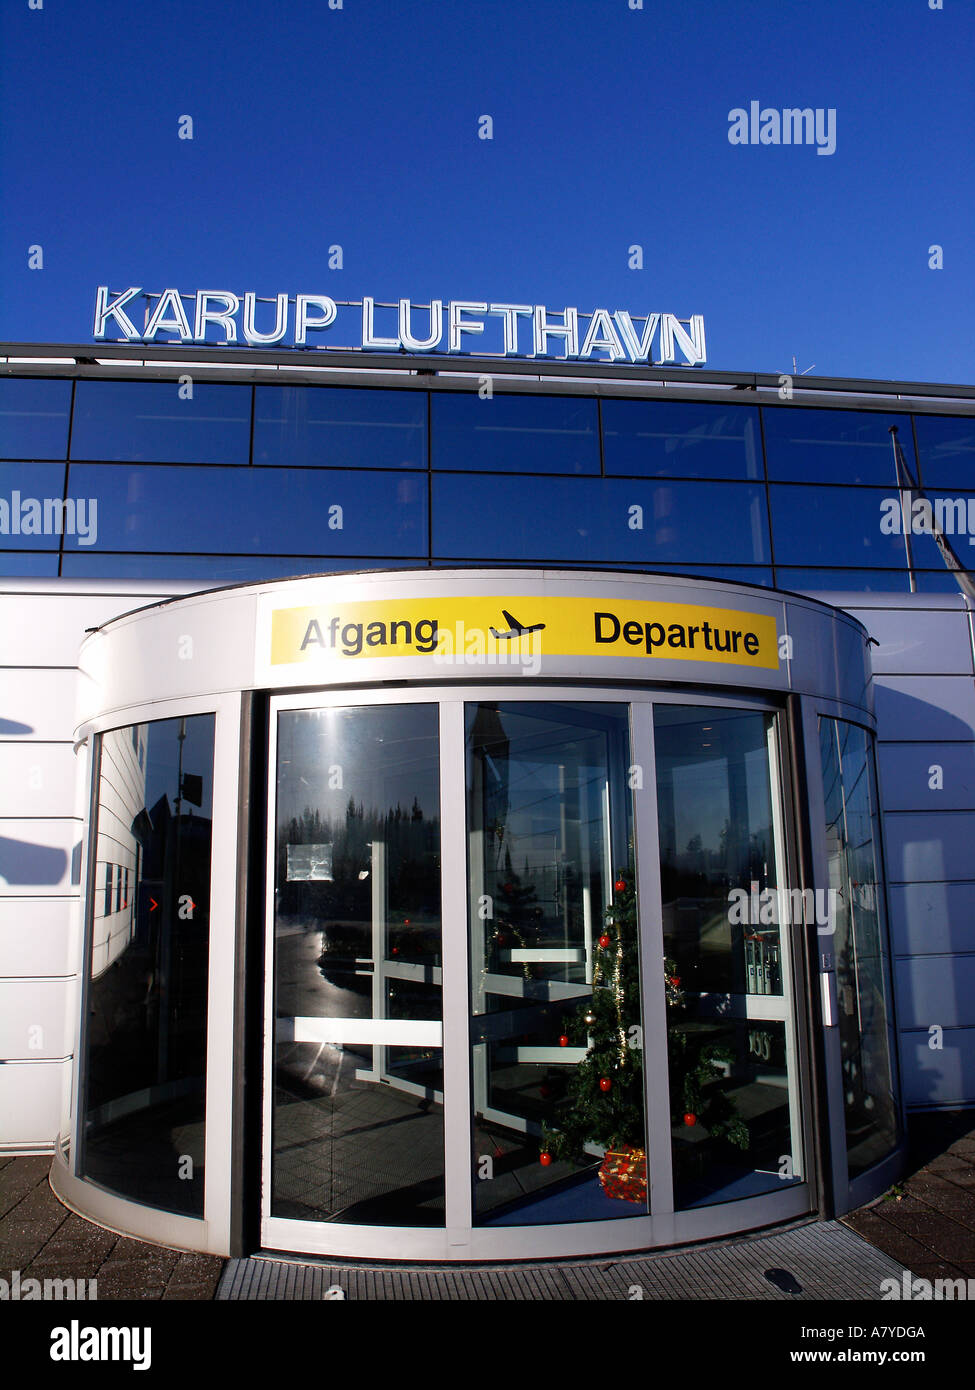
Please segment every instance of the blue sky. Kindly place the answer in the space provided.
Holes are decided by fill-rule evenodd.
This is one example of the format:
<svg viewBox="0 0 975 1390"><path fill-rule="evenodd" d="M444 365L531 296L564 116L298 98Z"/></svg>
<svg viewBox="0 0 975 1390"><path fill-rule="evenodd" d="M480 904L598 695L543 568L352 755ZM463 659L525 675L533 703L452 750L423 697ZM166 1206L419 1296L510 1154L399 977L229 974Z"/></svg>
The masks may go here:
<svg viewBox="0 0 975 1390"><path fill-rule="evenodd" d="M0 0L0 190L0 341L90 342L96 286L320 293L339 299L465 299L705 315L709 367L768 372L815 366L815 374L971 383L975 378L973 263L975 207L975 11L961 0L874 0L785 5L734 0L647 0L635 11L628 0L345 0L337 11L324 0L42 0ZM765 106L835 109L836 148L729 144L729 112L754 100ZM628 247L642 245L644 269L628 268ZM479 116L493 118L494 139L478 140ZM179 117L193 116L193 140L178 139ZM327 268L331 244L342 245L343 270ZM43 247L43 270L27 268L32 245ZM928 268L931 245L943 247L943 270Z"/></svg>

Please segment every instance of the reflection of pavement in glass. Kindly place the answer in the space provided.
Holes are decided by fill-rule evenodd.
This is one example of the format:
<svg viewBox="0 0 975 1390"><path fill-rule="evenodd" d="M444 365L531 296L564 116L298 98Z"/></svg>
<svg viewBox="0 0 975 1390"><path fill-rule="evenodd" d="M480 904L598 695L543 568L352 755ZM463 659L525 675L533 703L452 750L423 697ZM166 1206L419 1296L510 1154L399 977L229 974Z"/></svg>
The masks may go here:
<svg viewBox="0 0 975 1390"><path fill-rule="evenodd" d="M370 1067L372 1050L303 1043L278 1048L276 1071L272 1215L288 1218L399 1225L442 1225L444 1218L444 1148L442 1107L434 1102L397 1091L393 1087L355 1079L355 1069Z"/></svg>
<svg viewBox="0 0 975 1390"><path fill-rule="evenodd" d="M278 1017L326 1017L367 1018L371 1016L371 980L366 976L361 977L361 991L341 987L324 977L318 965L318 960L322 952L322 924L316 922L304 928L297 928L291 923L284 933L279 929L275 936L277 1005Z"/></svg>
<svg viewBox="0 0 975 1390"><path fill-rule="evenodd" d="M89 1134L86 1143L86 1175L104 1187L144 1204L175 1212L202 1217L204 1209L204 1121L200 1118L203 1107L202 1087L197 1087L192 1095L180 1100L147 1108L140 1113L130 1114ZM192 1176L188 1176L186 1158L192 1159Z"/></svg>

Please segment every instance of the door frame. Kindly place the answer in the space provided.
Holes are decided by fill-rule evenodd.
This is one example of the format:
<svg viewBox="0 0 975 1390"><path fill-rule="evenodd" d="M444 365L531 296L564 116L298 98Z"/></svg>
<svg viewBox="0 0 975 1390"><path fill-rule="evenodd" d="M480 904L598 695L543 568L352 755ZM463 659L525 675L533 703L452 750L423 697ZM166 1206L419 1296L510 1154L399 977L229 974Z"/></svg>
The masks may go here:
<svg viewBox="0 0 975 1390"><path fill-rule="evenodd" d="M719 688L531 680L517 685L504 681L440 681L406 686L321 688L268 693L265 828L263 1091L260 1172L260 1232L263 1249L353 1258L388 1259L392 1249L402 1258L435 1261L546 1258L645 1248L722 1235L801 1216L814 1208L811 1155L814 1136L805 1124L804 1107L789 1107L805 1178L782 1191L674 1212L669 1083L667 1065L644 1066L650 1213L602 1222L494 1227L472 1226L474 1178L469 946L468 851L465 761L465 705L480 702L614 704L630 705L631 764L641 768L645 794L634 794L633 815L641 960L645 963L663 956L659 847L653 732L653 706L668 704L771 713L776 716L770 773L774 824L781 841L777 857L793 879L797 858L786 801L789 792L782 731L786 704L768 692ZM445 1226L430 1229L297 1220L270 1216L270 1175L274 1084L274 922L277 728L279 712L391 705L437 704L439 735L445 1198ZM798 943L794 927L786 981L791 992L791 1026L794 1057L789 1089L803 1095L810 1073ZM641 995L645 1056L667 1057L666 1000L663 990L647 988L652 973L644 965Z"/></svg>

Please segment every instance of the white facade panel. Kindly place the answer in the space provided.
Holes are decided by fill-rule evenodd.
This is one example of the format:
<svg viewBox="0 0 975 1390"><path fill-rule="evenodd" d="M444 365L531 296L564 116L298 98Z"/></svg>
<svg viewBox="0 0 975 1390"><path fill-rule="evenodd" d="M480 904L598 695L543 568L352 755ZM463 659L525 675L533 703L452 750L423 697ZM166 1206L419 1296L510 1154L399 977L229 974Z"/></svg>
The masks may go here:
<svg viewBox="0 0 975 1390"><path fill-rule="evenodd" d="M0 1135L0 1149L24 1148L51 1149L62 1123L63 1091L70 1072L70 1062L66 1061L10 1063L0 1067L0 1113L3 1117L3 1131Z"/></svg>
<svg viewBox="0 0 975 1390"><path fill-rule="evenodd" d="M13 741L18 739L56 742L68 738L73 727L77 692L77 671L72 668L46 668L39 666L26 669L5 669L0 672L0 687L2 691L2 709L0 713L0 738Z"/></svg>
<svg viewBox="0 0 975 1390"><path fill-rule="evenodd" d="M73 808L75 767L75 757L71 743L50 743L31 741L16 743L0 741L0 819L22 817L58 817Z"/></svg>
<svg viewBox="0 0 975 1390"><path fill-rule="evenodd" d="M76 818L63 817L58 819L0 819L0 896L65 896L75 886L80 858L82 823ZM74 801L74 786L72 780L69 805Z"/></svg>
<svg viewBox="0 0 975 1390"><path fill-rule="evenodd" d="M0 1055L6 1060L28 1061L64 1058L72 1051L72 1041L67 1025L69 999L74 997L73 980L0 980Z"/></svg>
<svg viewBox="0 0 975 1390"><path fill-rule="evenodd" d="M106 592L66 592L64 581L51 581L50 593L25 590L15 591L0 581L0 666L73 668L77 666L79 648L87 630L98 626L119 614L159 596L159 586L118 590L106 585ZM57 594L57 602L51 603L51 596ZM178 583L170 591L180 591Z"/></svg>
<svg viewBox="0 0 975 1390"><path fill-rule="evenodd" d="M80 902L78 898L50 898L44 899L9 897L0 899L0 979L15 977L55 977L68 975L77 971L80 945Z"/></svg>

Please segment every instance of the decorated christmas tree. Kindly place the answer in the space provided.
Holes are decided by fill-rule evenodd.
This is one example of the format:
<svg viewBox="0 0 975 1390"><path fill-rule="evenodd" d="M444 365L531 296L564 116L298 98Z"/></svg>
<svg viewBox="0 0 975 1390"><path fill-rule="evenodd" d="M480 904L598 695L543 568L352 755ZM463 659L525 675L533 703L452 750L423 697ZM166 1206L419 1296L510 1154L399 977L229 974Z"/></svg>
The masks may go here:
<svg viewBox="0 0 975 1390"><path fill-rule="evenodd" d="M621 873L615 885L613 905L606 911L606 926L598 941L594 962L592 998L576 1010L564 1037L564 1045L586 1046L586 1056L575 1066L559 1116L558 1130L543 1125L543 1152L562 1158L579 1158L587 1143L611 1150L643 1145L643 1049L640 1023L639 958L634 887Z"/></svg>
<svg viewBox="0 0 975 1390"><path fill-rule="evenodd" d="M554 1158L584 1159L587 1145L608 1151L599 1174L608 1193L643 1201L645 1192L643 1049L640 1002L636 897L631 871L619 871L596 953L591 1001L579 1007L560 1041L563 1045L586 1046L586 1055L574 1068L556 1126L543 1125L541 1160L544 1165ZM719 1044L696 1044L689 1029L677 964L665 958L664 965L668 1020L668 1048L672 1126L702 1126L711 1139L725 1139L743 1149L749 1142L748 1130L735 1113L733 1103L715 1083L731 1057ZM642 1164L643 1179L620 1191L605 1177L614 1165L632 1169Z"/></svg>

